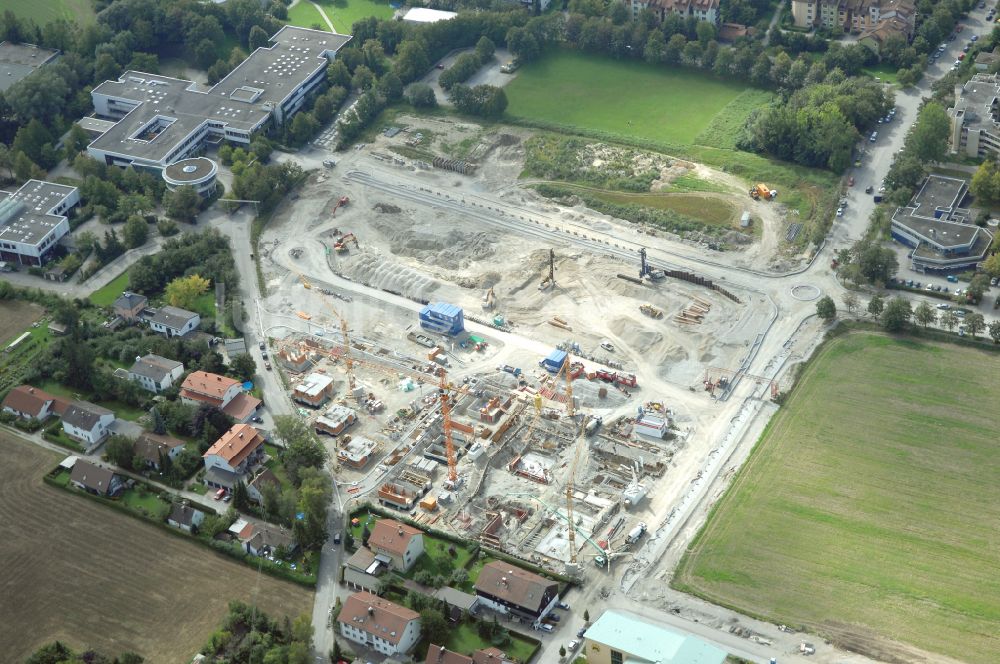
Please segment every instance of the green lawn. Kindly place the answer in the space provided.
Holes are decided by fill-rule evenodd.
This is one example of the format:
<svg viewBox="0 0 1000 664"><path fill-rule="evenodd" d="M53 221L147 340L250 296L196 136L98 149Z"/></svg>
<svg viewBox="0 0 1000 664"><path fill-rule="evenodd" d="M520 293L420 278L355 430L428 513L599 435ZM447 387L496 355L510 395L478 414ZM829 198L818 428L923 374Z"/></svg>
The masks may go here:
<svg viewBox="0 0 1000 664"><path fill-rule="evenodd" d="M471 559L473 553L465 546L444 540L435 538L425 533L424 538L424 553L413 567L402 576L406 578L411 578L420 571L428 571L436 575L441 575L447 580L454 571L465 567ZM454 547L456 555L452 557L449 553L449 547Z"/></svg>
<svg viewBox="0 0 1000 664"><path fill-rule="evenodd" d="M448 649L461 654L469 655L476 650L491 647L491 644L480 637L475 626L467 622L463 622L457 626L452 627L449 640L445 645ZM501 648L508 656L522 662L526 662L534 652L536 646L511 634L511 643Z"/></svg>
<svg viewBox="0 0 1000 664"><path fill-rule="evenodd" d="M92 23L96 17L90 0L3 0L2 9L11 11L18 17L34 20L39 26L56 19L62 18L74 23Z"/></svg>
<svg viewBox="0 0 1000 664"><path fill-rule="evenodd" d="M997 435L995 377L1000 371L1000 355L969 348L858 332L844 335L826 344L806 368L786 405L780 410L681 563L674 584L709 599L782 623L803 627L884 661L913 659L893 652L890 639L966 661L991 661L996 655L1000 630L1000 482L1000 440Z"/></svg>
<svg viewBox="0 0 1000 664"><path fill-rule="evenodd" d="M880 78L883 82L892 83L898 83L898 75L897 77L898 68L886 63L879 63L878 65L862 68L862 71L874 77Z"/></svg>
<svg viewBox="0 0 1000 664"><path fill-rule="evenodd" d="M158 520L165 518L170 505L159 498L158 494L149 492L142 489L131 489L126 491L120 496L120 501L134 511L142 512Z"/></svg>
<svg viewBox="0 0 1000 664"><path fill-rule="evenodd" d="M313 4L307 0L300 0L296 5L288 10L288 23L292 25L307 28L314 28L318 27L323 30L328 31L329 29L319 12Z"/></svg>
<svg viewBox="0 0 1000 664"><path fill-rule="evenodd" d="M670 69L641 62L616 60L561 50L523 67L505 88L509 101L507 114L563 126L575 127L679 145L691 144L708 127L714 117L748 88L744 85L715 79L701 72L679 68Z"/></svg>
<svg viewBox="0 0 1000 664"><path fill-rule="evenodd" d="M593 195L606 202L625 205L637 205L656 209L671 210L685 216L711 225L722 226L736 226L738 221L737 210L728 202L721 198L692 194L631 193L606 191L593 191Z"/></svg>
<svg viewBox="0 0 1000 664"><path fill-rule="evenodd" d="M391 19L395 10L385 1L361 0L317 0L317 4L321 5L339 34L351 34L353 24L361 19L373 16L380 19Z"/></svg>
<svg viewBox="0 0 1000 664"><path fill-rule="evenodd" d="M94 401L89 393L65 386L52 379L48 379L36 386L51 394L69 399L79 399L89 401L114 411L117 417L131 421L137 421L148 413L140 408L123 403L116 400L102 401Z"/></svg>
<svg viewBox="0 0 1000 664"><path fill-rule="evenodd" d="M113 303L129 285L129 278L127 270L111 281L103 287L93 292L90 296L90 301L95 305L101 307L110 307Z"/></svg>

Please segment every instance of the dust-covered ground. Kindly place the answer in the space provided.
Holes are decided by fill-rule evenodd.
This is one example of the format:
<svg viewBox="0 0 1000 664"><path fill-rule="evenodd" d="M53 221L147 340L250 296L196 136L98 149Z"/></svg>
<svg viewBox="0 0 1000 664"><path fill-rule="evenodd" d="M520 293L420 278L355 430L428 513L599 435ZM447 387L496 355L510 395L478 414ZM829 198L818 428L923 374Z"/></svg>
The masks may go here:
<svg viewBox="0 0 1000 664"><path fill-rule="evenodd" d="M394 172L399 191L424 191L462 200L489 195L510 217L538 213L552 219L551 225L635 241L643 235L659 235L586 209L561 207L518 186L527 132L510 128L487 132L474 124L422 118L405 133L344 154L335 170L320 171L299 193L298 200L275 215L265 232L261 249L265 280L276 289L288 268L314 274L332 273L414 300L446 301L461 306L467 314L491 319L498 314L519 333L552 345L568 340L580 344L583 354L640 368L678 386L698 386L708 366L731 366L755 333L758 321L755 307L736 303L711 290L675 280L637 285L615 275L638 276L639 262L624 259L482 223L445 206L438 208L363 186L344 176L352 172ZM389 146L423 145L415 134L434 137L433 143L480 165L473 176L417 167L418 160L397 157L403 164L393 163ZM707 301L710 307L700 324L680 324L673 318L696 299ZM731 176L691 164L701 177L713 177L733 188L740 184ZM554 253L555 286L541 291L540 284L547 274L550 251ZM359 240L342 253L333 249L338 238L352 232ZM766 249L758 242L738 255L741 262ZM483 308L483 298L491 288L497 304L490 311ZM643 304L663 313L658 319L642 314ZM601 341L610 341L616 348L613 355L599 349ZM347 206L336 207L342 195L351 199ZM356 319L351 324L364 334Z"/></svg>

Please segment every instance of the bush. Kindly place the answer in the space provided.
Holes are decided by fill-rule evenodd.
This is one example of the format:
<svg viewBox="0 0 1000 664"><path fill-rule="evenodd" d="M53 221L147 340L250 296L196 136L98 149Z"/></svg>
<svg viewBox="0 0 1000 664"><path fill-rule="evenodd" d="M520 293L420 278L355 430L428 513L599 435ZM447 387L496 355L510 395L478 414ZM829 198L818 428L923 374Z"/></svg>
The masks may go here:
<svg viewBox="0 0 1000 664"><path fill-rule="evenodd" d="M414 83L409 89L406 96L409 103L416 108L432 108L437 106L437 101L433 90L429 85L421 83Z"/></svg>

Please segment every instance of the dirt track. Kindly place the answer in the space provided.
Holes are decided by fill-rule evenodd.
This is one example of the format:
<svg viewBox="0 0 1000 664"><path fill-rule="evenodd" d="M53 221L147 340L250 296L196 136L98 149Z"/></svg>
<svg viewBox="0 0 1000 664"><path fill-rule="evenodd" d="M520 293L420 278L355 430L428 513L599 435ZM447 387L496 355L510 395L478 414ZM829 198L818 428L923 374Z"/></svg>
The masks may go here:
<svg viewBox="0 0 1000 664"><path fill-rule="evenodd" d="M42 482L43 475L59 461L57 456L0 431L0 454L4 460L5 478L0 485L0 511L3 515L3 536L0 557L0 661L22 661L41 644L58 639L76 648L93 647L113 657L126 649L140 653L149 664L188 662L222 620L229 600L250 601L255 595L261 608L273 616L296 615L311 610L312 593L306 589L256 573L248 567L82 497L76 497Z"/></svg>

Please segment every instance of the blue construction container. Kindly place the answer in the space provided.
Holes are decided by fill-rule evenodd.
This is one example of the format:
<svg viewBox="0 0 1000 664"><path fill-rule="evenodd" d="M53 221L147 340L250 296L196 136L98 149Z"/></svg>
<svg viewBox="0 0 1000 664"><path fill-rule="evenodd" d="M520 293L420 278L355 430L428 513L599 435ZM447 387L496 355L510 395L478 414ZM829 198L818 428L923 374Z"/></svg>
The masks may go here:
<svg viewBox="0 0 1000 664"><path fill-rule="evenodd" d="M551 373L558 373L565 363L567 356L567 351L555 350L538 364Z"/></svg>
<svg viewBox="0 0 1000 664"><path fill-rule="evenodd" d="M422 328L431 332L453 336L464 331L464 319L463 310L458 306L442 302L438 302L424 306L419 313L419 322Z"/></svg>

